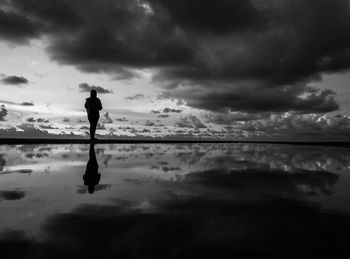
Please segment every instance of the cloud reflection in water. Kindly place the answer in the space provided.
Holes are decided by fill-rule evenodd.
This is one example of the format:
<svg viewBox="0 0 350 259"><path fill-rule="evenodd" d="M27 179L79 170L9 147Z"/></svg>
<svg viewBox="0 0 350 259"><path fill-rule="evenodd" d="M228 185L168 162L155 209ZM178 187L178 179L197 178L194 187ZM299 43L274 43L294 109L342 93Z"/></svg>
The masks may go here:
<svg viewBox="0 0 350 259"><path fill-rule="evenodd" d="M3 159L1 173L12 167L25 169L29 165L43 164L51 166L50 175L45 177L39 166L35 167L31 175L0 175L0 181L5 179L9 185L0 184L4 197L10 197L11 202L23 202L16 207L3 207L12 218L7 218L7 226L13 226L12 221L21 216L21 206L43 216L40 225L40 239L24 227L0 229L0 248L4 256L18 258L80 258L84 257L101 258L121 257L126 258L224 258L258 256L264 255L274 258L292 258L325 256L341 258L349 255L347 237L350 232L350 210L347 203L342 203L341 210L326 208L323 201L335 197L349 187L343 195L350 200L350 183L345 176L349 172L350 149L277 145L229 144L126 145L96 145L96 149L83 145L52 145L21 148L2 146L0 150ZM97 164L104 165L95 171L102 175L93 195L80 195L87 192L87 187L82 185L87 163L95 156ZM37 153L44 152L49 156L28 158L27 152ZM21 200L20 195L10 195L13 190L20 190L27 198ZM37 217L28 222L39 221ZM65 161L60 160L64 154ZM40 207L36 202L41 200Z"/></svg>

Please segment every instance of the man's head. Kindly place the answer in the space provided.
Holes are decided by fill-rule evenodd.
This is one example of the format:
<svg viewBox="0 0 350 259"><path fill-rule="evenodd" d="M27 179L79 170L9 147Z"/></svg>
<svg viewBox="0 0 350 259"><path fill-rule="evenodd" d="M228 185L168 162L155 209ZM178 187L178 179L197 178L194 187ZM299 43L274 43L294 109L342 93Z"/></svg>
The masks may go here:
<svg viewBox="0 0 350 259"><path fill-rule="evenodd" d="M97 94L96 89L95 91L94 89L90 91L90 97L97 97Z"/></svg>

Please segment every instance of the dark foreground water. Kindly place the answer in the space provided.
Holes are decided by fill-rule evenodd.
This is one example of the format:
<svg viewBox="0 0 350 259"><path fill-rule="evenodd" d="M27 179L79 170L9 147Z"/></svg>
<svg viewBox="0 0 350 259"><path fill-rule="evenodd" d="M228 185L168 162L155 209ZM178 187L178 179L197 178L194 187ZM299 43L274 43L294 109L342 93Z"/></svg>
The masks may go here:
<svg viewBox="0 0 350 259"><path fill-rule="evenodd" d="M266 256L278 258L350 258L350 149L344 148L255 144L118 144L104 145L31 145L0 146L0 258L211 258L245 258L251 256Z"/></svg>

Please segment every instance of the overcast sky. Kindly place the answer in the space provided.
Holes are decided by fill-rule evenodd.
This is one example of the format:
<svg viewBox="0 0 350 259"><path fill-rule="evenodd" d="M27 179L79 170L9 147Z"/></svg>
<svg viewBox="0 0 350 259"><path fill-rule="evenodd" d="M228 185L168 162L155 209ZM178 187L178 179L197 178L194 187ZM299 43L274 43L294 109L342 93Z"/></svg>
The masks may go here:
<svg viewBox="0 0 350 259"><path fill-rule="evenodd" d="M315 139L324 140L350 138L350 110L348 84L350 77L350 0L124 0L0 0L0 137L45 137L51 134L86 135L88 127L84 103L91 89L96 89L104 107L97 132L102 135L117 136L188 137L229 138L236 139L251 138L284 140Z"/></svg>

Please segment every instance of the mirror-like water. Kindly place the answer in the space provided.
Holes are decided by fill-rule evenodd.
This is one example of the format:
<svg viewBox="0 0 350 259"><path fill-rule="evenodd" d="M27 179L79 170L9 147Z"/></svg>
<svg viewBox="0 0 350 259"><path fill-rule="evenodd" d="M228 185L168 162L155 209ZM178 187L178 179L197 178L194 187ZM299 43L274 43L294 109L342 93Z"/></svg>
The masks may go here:
<svg viewBox="0 0 350 259"><path fill-rule="evenodd" d="M8 258L45 258L78 257L107 258L118 256L125 258L164 258L223 257L261 255L292 257L303 255L349 256L346 241L350 231L350 148L254 144L115 144L106 145L98 144L94 146L84 145L32 145L0 146L0 248Z"/></svg>

